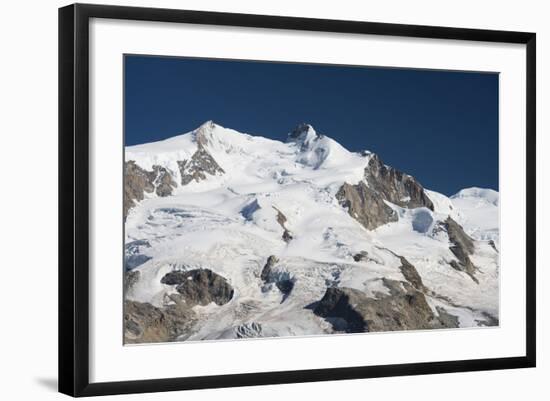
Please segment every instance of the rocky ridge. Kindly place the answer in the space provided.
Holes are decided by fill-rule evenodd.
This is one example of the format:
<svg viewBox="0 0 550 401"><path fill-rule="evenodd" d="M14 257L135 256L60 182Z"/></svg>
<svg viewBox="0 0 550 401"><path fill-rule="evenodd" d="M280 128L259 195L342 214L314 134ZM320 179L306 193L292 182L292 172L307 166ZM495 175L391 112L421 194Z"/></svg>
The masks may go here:
<svg viewBox="0 0 550 401"><path fill-rule="evenodd" d="M145 197L145 194L155 193L160 197L166 197L172 195L172 192L176 185L171 173L165 168L155 164L152 171L148 171L138 166L133 160L125 162L124 187L124 200L123 209L124 219L126 219L129 210Z"/></svg>
<svg viewBox="0 0 550 401"><path fill-rule="evenodd" d="M440 227L446 231L451 245L449 249L459 261L452 260L450 264L454 269L465 272L467 274L477 283L478 281L475 275L477 268L468 256L474 254L475 246L473 240L467 235L459 224L450 217L448 217L445 221L440 223ZM493 249L498 252L492 244Z"/></svg>

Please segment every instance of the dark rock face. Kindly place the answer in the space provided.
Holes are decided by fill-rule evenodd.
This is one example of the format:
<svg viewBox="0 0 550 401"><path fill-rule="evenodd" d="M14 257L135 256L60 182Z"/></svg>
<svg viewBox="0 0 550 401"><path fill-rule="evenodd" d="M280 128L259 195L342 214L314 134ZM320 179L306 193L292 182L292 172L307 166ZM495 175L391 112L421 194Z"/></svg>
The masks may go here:
<svg viewBox="0 0 550 401"><path fill-rule="evenodd" d="M415 178L389 166L384 165L377 155L373 153L364 172L364 180L355 185L345 183L339 190L336 196L342 206L347 207L349 214L363 225L367 229L372 230L384 224L398 220L398 215L383 201L387 201L401 207L408 208L425 207L433 211L434 207L432 202L426 194L423 187ZM418 225L415 229L420 230L424 228L423 221L417 220Z"/></svg>
<svg viewBox="0 0 550 401"><path fill-rule="evenodd" d="M446 311L443 307L437 306L436 305L436 309L439 315L438 319L441 323L442 328L458 328L459 326L459 321L458 317L451 314Z"/></svg>
<svg viewBox="0 0 550 401"><path fill-rule="evenodd" d="M189 306L200 305L206 305L213 302L219 305L227 304L233 297L234 291L232 287L226 279L208 269L196 269L188 271L174 271L167 274L161 279L161 283L169 285L177 285L176 289L181 295L182 300Z"/></svg>
<svg viewBox="0 0 550 401"><path fill-rule="evenodd" d="M391 207L387 205L379 194L374 191L361 181L356 185L352 185L345 183L337 192L336 197L342 206L348 209L348 213L367 229L372 230L384 224L397 221L398 217Z"/></svg>
<svg viewBox="0 0 550 401"><path fill-rule="evenodd" d="M280 261L276 256L272 255L268 257L268 259L261 272L260 277L265 284L275 283L275 285L285 296L283 300L290 294L294 287L295 283L295 279L291 278L287 272L277 273L273 271L273 267Z"/></svg>
<svg viewBox="0 0 550 401"><path fill-rule="evenodd" d="M288 243L289 242L294 238L292 234L289 230L285 229L283 233L282 238L284 241Z"/></svg>
<svg viewBox="0 0 550 401"><path fill-rule="evenodd" d="M399 255L400 261L401 259L401 264L400 268L401 272L405 278L416 290L421 291L425 291L426 289L418 272L414 266L405 258Z"/></svg>
<svg viewBox="0 0 550 401"><path fill-rule="evenodd" d="M287 218L286 217L280 210L273 206L272 207L276 210L277 214L277 215L276 219L279 225L284 229L286 229L285 224L287 222Z"/></svg>
<svg viewBox="0 0 550 401"><path fill-rule="evenodd" d="M319 316L327 318L337 318L345 321L345 332L367 332L369 329L365 317L357 307L358 301L362 303L367 300L366 295L357 290L349 288L345 288L329 287L323 297L314 309L314 313Z"/></svg>
<svg viewBox="0 0 550 401"><path fill-rule="evenodd" d="M153 171L148 171L138 166L134 161L131 160L125 163L124 186L124 198L123 211L125 220L129 210L137 204L135 203L144 199L144 194L154 192L159 196L164 197L172 194L172 190L176 187L176 183L173 179L171 174L163 167L157 165L153 166Z"/></svg>
<svg viewBox="0 0 550 401"><path fill-rule="evenodd" d="M291 279L281 279L283 280L279 280L275 283L277 287L281 292L282 293L287 296L290 294L294 287L294 281Z"/></svg>
<svg viewBox="0 0 550 401"><path fill-rule="evenodd" d="M287 218L286 217L280 210L273 206L272 206L274 210L275 209L277 213L276 219L278 223L283 229L282 239L287 243L291 241L293 239L293 235L292 234L286 227Z"/></svg>
<svg viewBox="0 0 550 401"><path fill-rule="evenodd" d="M127 293L138 281L140 277L140 272L138 271L126 271L124 275L124 292Z"/></svg>
<svg viewBox="0 0 550 401"><path fill-rule="evenodd" d="M140 167L133 161L129 161L125 163L124 188L124 199L123 208L124 218L126 218L129 209L136 205L136 201L144 200L144 192L151 193L155 190L150 173Z"/></svg>
<svg viewBox="0 0 550 401"><path fill-rule="evenodd" d="M384 199L401 207L409 208L426 207L433 211L434 207L432 202L425 193L423 187L415 178L400 171L392 167L386 166L376 154L373 154L365 170L365 177L370 187Z"/></svg>
<svg viewBox="0 0 550 401"><path fill-rule="evenodd" d="M300 123L294 128L287 138L287 142L294 142L301 146L302 151L307 149L309 141L321 139L323 136L314 132L313 128L311 125L304 123Z"/></svg>
<svg viewBox="0 0 550 401"><path fill-rule="evenodd" d="M477 269L474 265L469 257L469 255L473 254L475 249L473 241L464 231L460 225L449 216L444 222L440 223L442 227L447 233L451 244L450 249L458 260L458 262L453 260L450 264L455 269L467 273L477 284L478 280L474 275Z"/></svg>
<svg viewBox="0 0 550 401"><path fill-rule="evenodd" d="M358 262L369 259L368 258L368 252L366 251L362 251L358 253L354 255L353 254L353 258L355 262Z"/></svg>
<svg viewBox="0 0 550 401"><path fill-rule="evenodd" d="M272 269L279 261L279 260L276 256L272 255L270 256L269 256L266 263L263 268L261 272L260 277L262 281L267 282L272 274Z"/></svg>
<svg viewBox="0 0 550 401"><path fill-rule="evenodd" d="M289 135L288 138L290 140L294 140L299 138L308 132L308 130L312 127L308 124L304 123L300 123L295 127Z"/></svg>
<svg viewBox="0 0 550 401"><path fill-rule="evenodd" d="M224 174L225 172L203 146L200 141L198 143L198 147L196 151L189 160L178 161L181 177L181 184L186 185L193 181L198 182L207 179L207 175L213 176L217 174Z"/></svg>
<svg viewBox="0 0 550 401"><path fill-rule="evenodd" d="M362 292L355 289L330 287L314 310L314 313L329 320L334 319L340 320L339 324L345 322L343 329L347 332L371 332L405 330L429 329L440 323L434 317L423 293L419 292L407 283L392 282L392 280L387 280L391 286L391 295L382 297L378 299L370 298Z"/></svg>
<svg viewBox="0 0 550 401"><path fill-rule="evenodd" d="M173 179L170 173L164 168L160 166L156 165L153 168L154 180L153 182L156 188L155 192L159 197L165 197L171 195L173 190L177 185Z"/></svg>
<svg viewBox="0 0 550 401"><path fill-rule="evenodd" d="M148 303L143 303L126 300L124 303L124 343L128 344L131 343L167 342L176 340L178 336L182 335L189 331L194 322L195 314L190 309L185 307L180 304L176 305L170 305L164 308L158 308Z"/></svg>
<svg viewBox="0 0 550 401"><path fill-rule="evenodd" d="M161 282L162 284L171 285L178 285L185 281L187 278L187 273L189 272L183 271L173 271L168 273L162 277Z"/></svg>
<svg viewBox="0 0 550 401"><path fill-rule="evenodd" d="M458 247L459 247L465 252L463 253L472 254L474 251L475 247L472 239L466 234L461 226L449 216L444 222L444 226L448 234L450 241Z"/></svg>

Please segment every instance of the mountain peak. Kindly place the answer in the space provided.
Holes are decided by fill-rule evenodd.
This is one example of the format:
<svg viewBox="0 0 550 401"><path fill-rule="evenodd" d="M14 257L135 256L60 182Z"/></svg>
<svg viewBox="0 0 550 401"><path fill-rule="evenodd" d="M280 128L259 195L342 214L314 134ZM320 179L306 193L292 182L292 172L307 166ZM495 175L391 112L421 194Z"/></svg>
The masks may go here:
<svg viewBox="0 0 550 401"><path fill-rule="evenodd" d="M455 194L449 197L454 200L465 199L475 199L489 203L498 206L499 204L499 194L497 191L490 189L475 187L469 187L461 190Z"/></svg>
<svg viewBox="0 0 550 401"><path fill-rule="evenodd" d="M201 125L193 132L197 143L200 146L205 146L212 143L215 134L214 133L217 128L223 128L218 125L211 120L208 120Z"/></svg>
<svg viewBox="0 0 550 401"><path fill-rule="evenodd" d="M309 124L304 123L300 123L299 125L294 128L292 132L288 135L287 142L294 142L303 144L307 144L319 136L313 127Z"/></svg>

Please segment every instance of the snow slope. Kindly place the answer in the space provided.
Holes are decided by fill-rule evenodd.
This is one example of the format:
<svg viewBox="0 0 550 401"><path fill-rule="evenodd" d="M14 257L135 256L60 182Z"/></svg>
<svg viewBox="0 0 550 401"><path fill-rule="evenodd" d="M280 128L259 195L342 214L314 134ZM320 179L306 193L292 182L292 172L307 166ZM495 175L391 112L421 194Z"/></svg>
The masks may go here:
<svg viewBox="0 0 550 401"><path fill-rule="evenodd" d="M335 332L331 324L313 313L310 306L321 299L328 286L352 287L374 298L390 293L383 283L383 278L404 281L398 255L406 257L417 269L430 293L428 303L436 315L441 306L458 318L462 328L483 325L488 314L498 320L498 254L488 242L492 238L498 245L498 192L469 188L450 198L432 191L425 191L434 204L434 212L426 208L406 209L387 203L398 213L399 219L370 232L360 225L334 197L343 183L356 184L362 180L371 153L351 153L329 137L318 135L311 126L304 125L284 142L242 133L208 122L194 131L162 141L126 148L126 161L133 160L143 169L151 170L154 165L165 166L178 184L171 196L161 197L150 194L128 213L125 229L127 250L131 248L146 261L133 269L140 272L140 280L128 291L127 298L161 307L171 302L167 296L174 292L174 287L160 283L161 278L170 271L207 268L227 279L236 292L231 301L220 306L214 304L193 307L199 318L195 329L180 340L222 339L261 336L309 335ZM448 262L456 258L449 248L449 237L434 229L449 216L459 222L476 241L476 251L471 260L480 268L478 285L466 274L451 267ZM226 172L183 186L177 161L189 159L198 148L200 142ZM273 273L293 279L294 287L288 297L274 286L261 281L260 273L269 255L276 255L279 260ZM366 250L368 258L355 262L354 255ZM287 242L281 237L285 229L292 233L293 240ZM283 225L278 220L279 212L287 219Z"/></svg>
<svg viewBox="0 0 550 401"><path fill-rule="evenodd" d="M472 237L481 240L492 240L499 245L499 194L495 190L476 188L474 187L461 190L456 194L451 197L452 203L461 212L460 216L457 220Z"/></svg>

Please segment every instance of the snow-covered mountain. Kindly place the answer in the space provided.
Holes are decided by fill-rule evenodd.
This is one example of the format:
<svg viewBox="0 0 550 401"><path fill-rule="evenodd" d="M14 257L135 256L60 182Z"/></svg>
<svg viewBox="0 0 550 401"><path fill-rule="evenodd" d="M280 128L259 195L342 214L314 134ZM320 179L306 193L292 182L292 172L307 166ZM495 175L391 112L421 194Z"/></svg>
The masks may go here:
<svg viewBox="0 0 550 401"><path fill-rule="evenodd" d="M354 154L304 123L291 132L285 142L249 135L207 122L194 131L165 140L126 148L124 209L126 250L125 297L125 339L126 343L324 334L330 333L428 329L498 325L499 287L499 194L493 190L474 188L464 189L452 197L424 189L415 178L384 164L379 156L367 151Z"/></svg>

